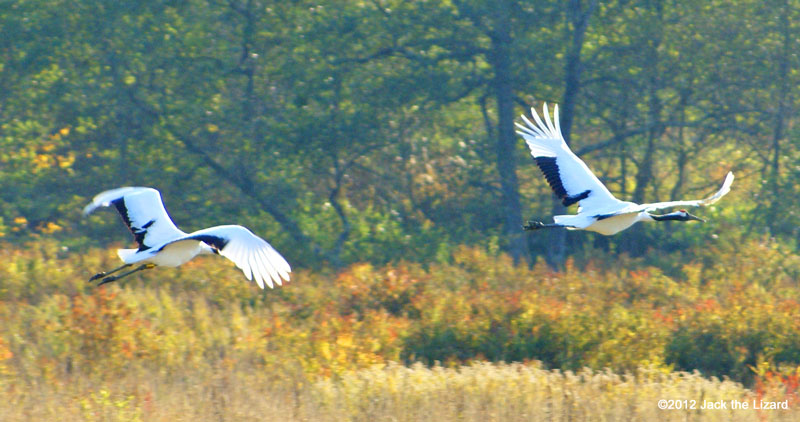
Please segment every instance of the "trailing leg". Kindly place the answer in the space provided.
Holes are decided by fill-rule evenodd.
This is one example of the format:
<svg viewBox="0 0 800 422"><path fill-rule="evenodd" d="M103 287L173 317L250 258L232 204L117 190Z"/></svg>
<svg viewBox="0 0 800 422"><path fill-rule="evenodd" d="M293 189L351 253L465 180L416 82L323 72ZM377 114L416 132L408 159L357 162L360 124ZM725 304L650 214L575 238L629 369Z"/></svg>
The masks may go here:
<svg viewBox="0 0 800 422"><path fill-rule="evenodd" d="M90 282L108 275L119 271L128 267L132 266L134 264L125 264L121 266L106 272L101 272L96 274L89 279Z"/></svg>
<svg viewBox="0 0 800 422"><path fill-rule="evenodd" d="M147 264L144 264L139 266L132 270L124 273L117 276L110 276L103 279L98 285L98 286L115 281L134 273L140 271L153 268L157 265L150 263Z"/></svg>
<svg viewBox="0 0 800 422"><path fill-rule="evenodd" d="M563 225L557 224L546 224L542 222L536 221L528 221L527 224L523 225L523 229L527 231L536 230L546 228L551 228L568 227Z"/></svg>

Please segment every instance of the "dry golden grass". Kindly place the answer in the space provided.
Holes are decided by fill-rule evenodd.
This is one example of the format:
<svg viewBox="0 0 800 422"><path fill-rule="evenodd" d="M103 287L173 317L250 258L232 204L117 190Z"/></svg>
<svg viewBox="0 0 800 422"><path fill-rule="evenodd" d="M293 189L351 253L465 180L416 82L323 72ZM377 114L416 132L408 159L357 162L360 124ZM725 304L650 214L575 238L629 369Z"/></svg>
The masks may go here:
<svg viewBox="0 0 800 422"><path fill-rule="evenodd" d="M134 373L100 384L76 377L60 385L29 384L3 387L0 403L0 421L30 421L263 421L565 421L800 421L800 407L776 384L761 400L789 400L790 410L732 410L689 410L660 410L657 402L662 399L698 401L697 408L704 401L753 401L757 395L737 383L705 378L695 374L671 373L645 368L624 375L587 369L576 373L542 369L538 364L506 364L476 363L455 368L395 365L383 365L309 382L302 377L265 381L269 374L260 374L251 368L228 368L220 364L213 370L181 373Z"/></svg>

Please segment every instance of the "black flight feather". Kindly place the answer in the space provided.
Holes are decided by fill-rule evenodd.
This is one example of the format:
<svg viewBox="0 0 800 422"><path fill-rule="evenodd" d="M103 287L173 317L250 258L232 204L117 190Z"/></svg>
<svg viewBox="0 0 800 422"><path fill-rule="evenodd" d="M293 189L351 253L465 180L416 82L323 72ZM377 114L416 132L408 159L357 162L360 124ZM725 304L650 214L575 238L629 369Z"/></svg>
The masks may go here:
<svg viewBox="0 0 800 422"><path fill-rule="evenodd" d="M128 213L128 210L125 204L124 197L110 202L115 206L123 221L134 237L134 239L138 245L138 251L142 251L150 248L150 246L145 245L144 240L147 233L147 229L156 221L152 219L141 227L134 226Z"/></svg>
<svg viewBox="0 0 800 422"><path fill-rule="evenodd" d="M587 190L577 195L569 196L562 183L560 176L560 171L555 157L534 157L538 166L544 175L548 183L558 198L562 200L562 204L567 207L587 198L591 192L591 190Z"/></svg>
<svg viewBox="0 0 800 422"><path fill-rule="evenodd" d="M188 237L188 238L200 241L212 247L217 253L221 250L228 244L229 240L225 238L218 236L203 234L205 235L197 235Z"/></svg>

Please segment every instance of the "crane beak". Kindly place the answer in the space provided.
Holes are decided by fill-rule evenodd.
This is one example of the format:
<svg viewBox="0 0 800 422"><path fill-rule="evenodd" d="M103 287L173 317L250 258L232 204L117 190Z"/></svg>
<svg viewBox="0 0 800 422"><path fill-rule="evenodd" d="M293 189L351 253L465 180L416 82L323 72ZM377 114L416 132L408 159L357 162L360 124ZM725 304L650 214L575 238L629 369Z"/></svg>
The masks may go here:
<svg viewBox="0 0 800 422"><path fill-rule="evenodd" d="M702 222L706 222L707 221L703 219L688 213L687 211L687 215L690 220L694 220Z"/></svg>

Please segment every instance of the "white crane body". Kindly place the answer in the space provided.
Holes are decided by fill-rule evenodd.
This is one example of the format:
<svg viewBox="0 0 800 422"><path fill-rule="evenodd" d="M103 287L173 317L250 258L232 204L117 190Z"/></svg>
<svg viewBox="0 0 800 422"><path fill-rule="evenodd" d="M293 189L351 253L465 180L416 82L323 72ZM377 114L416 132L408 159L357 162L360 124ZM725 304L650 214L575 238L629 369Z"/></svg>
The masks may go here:
<svg viewBox="0 0 800 422"><path fill-rule="evenodd" d="M213 253L211 249L202 242L192 239L172 241L159 248L161 249L152 248L141 251L134 249L118 249L117 253L121 260L127 264L142 263L152 263L158 266L171 267L177 267L187 262L199 254L208 253Z"/></svg>

